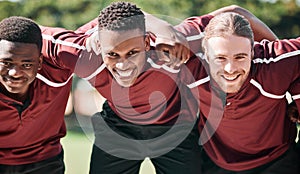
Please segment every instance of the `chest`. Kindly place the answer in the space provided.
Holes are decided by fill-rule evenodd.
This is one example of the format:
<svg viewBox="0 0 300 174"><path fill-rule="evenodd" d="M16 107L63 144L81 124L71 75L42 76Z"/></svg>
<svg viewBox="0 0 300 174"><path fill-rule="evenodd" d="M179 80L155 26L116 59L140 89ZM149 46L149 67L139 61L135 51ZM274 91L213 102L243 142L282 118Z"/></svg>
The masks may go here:
<svg viewBox="0 0 300 174"><path fill-rule="evenodd" d="M199 106L201 111L206 118L210 116L217 115L214 113L219 113L218 116L225 120L243 120L248 121L258 119L265 119L262 117L271 117L281 112L279 109L285 107L286 103L285 98L273 98L263 95L259 89L253 85L249 83L245 88L241 90L237 93L233 95L228 95L216 92L217 91L212 90L209 84L204 85L199 88L200 100L200 104Z"/></svg>

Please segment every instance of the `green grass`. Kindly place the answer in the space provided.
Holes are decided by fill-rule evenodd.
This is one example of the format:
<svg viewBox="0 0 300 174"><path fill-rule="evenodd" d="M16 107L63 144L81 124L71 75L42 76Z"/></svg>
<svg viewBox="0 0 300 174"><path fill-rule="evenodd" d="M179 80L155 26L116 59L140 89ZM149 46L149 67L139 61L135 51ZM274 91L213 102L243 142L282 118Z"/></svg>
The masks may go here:
<svg viewBox="0 0 300 174"><path fill-rule="evenodd" d="M92 151L93 136L92 134L88 135L85 135L85 134L81 132L68 130L67 136L66 137L62 139L62 144L63 144L65 157L64 158L66 167L66 171L65 174L88 174L89 168L91 149ZM155 170L149 159L147 159L142 163L141 167L140 174L155 174ZM300 126L298 126L299 130Z"/></svg>
<svg viewBox="0 0 300 174"><path fill-rule="evenodd" d="M67 136L62 139L62 143L64 148L64 159L66 167L66 171L65 174L88 174L89 169L90 157L92 146L92 142L85 134L76 132L68 131Z"/></svg>
<svg viewBox="0 0 300 174"><path fill-rule="evenodd" d="M83 133L76 131L72 131L68 130L67 135L67 136L62 139L62 144L64 148L64 159L66 167L66 171L65 174L88 174L89 168L91 149L92 151L92 145L93 141L91 137L94 137L91 135L86 135ZM152 164L149 159L147 159L141 164L140 174L155 174L155 170Z"/></svg>

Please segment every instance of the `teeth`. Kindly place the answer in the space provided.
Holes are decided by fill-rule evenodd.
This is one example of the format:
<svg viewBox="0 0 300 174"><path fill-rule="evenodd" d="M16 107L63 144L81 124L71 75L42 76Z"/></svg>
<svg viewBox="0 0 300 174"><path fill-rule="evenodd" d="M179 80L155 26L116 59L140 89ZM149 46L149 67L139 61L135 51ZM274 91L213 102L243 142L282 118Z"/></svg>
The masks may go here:
<svg viewBox="0 0 300 174"><path fill-rule="evenodd" d="M117 70L117 71L120 76L127 77L131 75L132 71L132 70L123 71Z"/></svg>
<svg viewBox="0 0 300 174"><path fill-rule="evenodd" d="M227 80L231 80L231 81L236 79L238 77L236 76L225 76L223 77Z"/></svg>

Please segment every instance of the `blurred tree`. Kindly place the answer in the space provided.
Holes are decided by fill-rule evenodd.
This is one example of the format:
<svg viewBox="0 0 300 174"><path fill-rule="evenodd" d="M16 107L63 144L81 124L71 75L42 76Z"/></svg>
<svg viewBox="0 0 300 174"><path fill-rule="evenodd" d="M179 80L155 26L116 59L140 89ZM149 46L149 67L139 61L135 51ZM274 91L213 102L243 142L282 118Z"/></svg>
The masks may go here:
<svg viewBox="0 0 300 174"><path fill-rule="evenodd" d="M279 18L278 16L278 21L271 26L275 33L281 38L292 38L299 37L300 31L300 5L299 3L300 1L294 0L281 0L286 3L281 3L281 7L284 6L285 12L280 14ZM278 6L278 11L280 10Z"/></svg>
<svg viewBox="0 0 300 174"><path fill-rule="evenodd" d="M0 16L0 20L2 20L4 18L11 16L22 15L21 11L19 10L20 8L20 4L8 1L0 1L0 12L1 10Z"/></svg>
<svg viewBox="0 0 300 174"><path fill-rule="evenodd" d="M279 38L287 38L299 36L300 30L300 13L299 0L219 0L215 1L201 0L190 0L186 1L176 0L153 0L149 1L141 0L127 0L135 3L145 11L153 14L174 24L178 23L189 16L202 15L210 12L216 9L227 5L236 4L249 10L267 24L277 34ZM6 17L14 15L20 15L29 17L36 21L41 25L63 27L70 29L75 29L90 20L98 16L100 10L115 0L68 0L67 4L64 0L20 0L15 2L5 1L0 1L0 8L1 12L0 16L0 20Z"/></svg>

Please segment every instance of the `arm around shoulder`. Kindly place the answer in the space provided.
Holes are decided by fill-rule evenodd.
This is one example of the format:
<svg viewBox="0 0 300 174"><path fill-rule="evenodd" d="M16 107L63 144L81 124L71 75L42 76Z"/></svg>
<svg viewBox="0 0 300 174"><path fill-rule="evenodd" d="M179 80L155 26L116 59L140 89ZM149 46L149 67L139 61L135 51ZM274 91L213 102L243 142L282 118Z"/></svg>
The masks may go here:
<svg viewBox="0 0 300 174"><path fill-rule="evenodd" d="M248 10L237 5L231 5L215 10L209 14L215 16L221 13L228 12L234 12L239 14L243 16L249 21L254 34L254 37L255 41L260 41L264 39L266 39L272 41L276 40L278 38L268 26L262 21L249 11Z"/></svg>

